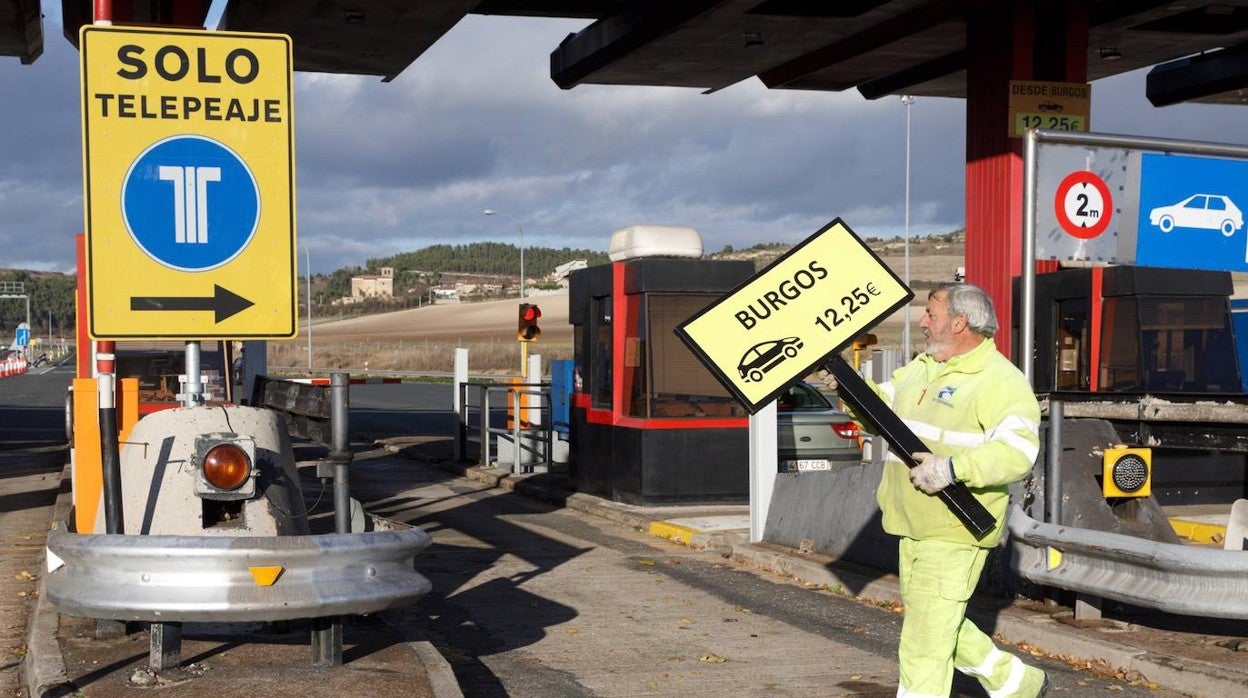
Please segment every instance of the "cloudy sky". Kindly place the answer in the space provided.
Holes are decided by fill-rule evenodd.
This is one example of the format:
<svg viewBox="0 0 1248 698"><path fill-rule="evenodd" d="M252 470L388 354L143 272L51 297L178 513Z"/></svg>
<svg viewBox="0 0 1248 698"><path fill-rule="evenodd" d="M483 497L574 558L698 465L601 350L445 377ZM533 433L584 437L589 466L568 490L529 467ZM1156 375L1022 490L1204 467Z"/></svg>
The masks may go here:
<svg viewBox="0 0 1248 698"><path fill-rule="evenodd" d="M691 89L589 86L562 91L549 78L549 53L584 22L470 16L390 84L373 77L297 73L295 102L298 240L310 254L314 272L324 272L432 244L495 241L518 244L518 232L511 220L481 214L488 207L520 219L527 245L605 249L612 229L639 223L686 225L699 229L708 252L766 242L798 242L838 215L861 235L899 236L904 231L905 109L896 96L868 102L855 93L770 92L754 79L707 96ZM0 58L0 268L72 270L74 235L83 228L81 148L77 53L62 36L58 2L44 2L45 54L29 67L12 58ZM911 233L917 235L955 230L964 224L964 103L957 99L918 98L912 107ZM1192 104L1156 110L1143 99L1144 72L1094 83L1092 125L1099 132L1248 143L1248 109Z"/></svg>

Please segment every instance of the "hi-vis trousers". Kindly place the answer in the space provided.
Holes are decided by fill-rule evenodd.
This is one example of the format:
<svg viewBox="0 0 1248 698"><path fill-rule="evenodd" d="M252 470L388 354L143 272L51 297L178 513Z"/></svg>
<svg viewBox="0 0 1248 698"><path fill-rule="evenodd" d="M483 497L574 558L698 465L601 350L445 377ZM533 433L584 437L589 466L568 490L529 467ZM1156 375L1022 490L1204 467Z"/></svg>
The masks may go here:
<svg viewBox="0 0 1248 698"><path fill-rule="evenodd" d="M987 549L969 545L939 541L902 538L899 544L900 585L905 611L899 646L899 698L943 698L949 696L954 669L976 677L992 698L1032 698L1038 694L1044 681L1044 672L1025 664L1018 658L997 648L990 638L964 617L967 603L978 581L988 553Z"/></svg>

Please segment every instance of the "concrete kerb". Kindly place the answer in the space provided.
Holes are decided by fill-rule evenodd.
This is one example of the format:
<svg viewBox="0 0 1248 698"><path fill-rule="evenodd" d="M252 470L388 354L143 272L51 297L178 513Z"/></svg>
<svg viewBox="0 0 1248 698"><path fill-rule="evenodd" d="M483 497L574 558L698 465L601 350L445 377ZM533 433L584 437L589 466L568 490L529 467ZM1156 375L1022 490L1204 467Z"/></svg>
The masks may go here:
<svg viewBox="0 0 1248 698"><path fill-rule="evenodd" d="M424 667L434 698L463 698L463 693L449 663L419 629L401 620L402 611L379 614L383 621L400 633L404 640Z"/></svg>
<svg viewBox="0 0 1248 698"><path fill-rule="evenodd" d="M59 612L46 600L45 585L47 572L46 551L38 581L38 597L29 621L27 632L27 650L23 667L27 693L32 698L51 696L69 695L75 690L68 678L57 638L59 623ZM49 529L53 522L68 520L72 505L72 492L63 487L54 504L49 522ZM61 483L71 480L71 466L67 462L62 471Z"/></svg>
<svg viewBox="0 0 1248 698"><path fill-rule="evenodd" d="M738 562L838 593L850 588L858 590L856 597L869 603L902 603L896 575L876 577L847 570L833 559L766 543L748 543L748 531L706 533L694 530L671 536L672 526L654 526L666 522L618 503L606 501L600 498L561 490L550 478L531 475L512 476L508 469L458 465L442 462L437 465L480 482L601 517L695 548L714 550ZM1011 608L995 609L972 606L967 614L985 629L1009 644L1025 643L1050 656L1103 662L1109 667L1135 673L1154 683L1195 696L1219 697L1248 694L1248 674L1201 662L1158 654L1105 639L1086 638L1071 632L1047 614Z"/></svg>

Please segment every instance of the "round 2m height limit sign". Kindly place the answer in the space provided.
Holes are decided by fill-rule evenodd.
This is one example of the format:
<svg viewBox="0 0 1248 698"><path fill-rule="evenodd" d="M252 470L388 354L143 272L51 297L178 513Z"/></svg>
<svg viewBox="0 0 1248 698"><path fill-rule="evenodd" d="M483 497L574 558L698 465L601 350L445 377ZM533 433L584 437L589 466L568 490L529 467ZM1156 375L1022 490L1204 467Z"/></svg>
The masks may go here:
<svg viewBox="0 0 1248 698"><path fill-rule="evenodd" d="M1070 173L1062 180L1057 189L1054 202L1056 217L1059 224L1066 233L1074 237L1087 240L1097 237L1107 229L1112 218L1113 202L1109 188L1103 179L1091 171L1082 170Z"/></svg>

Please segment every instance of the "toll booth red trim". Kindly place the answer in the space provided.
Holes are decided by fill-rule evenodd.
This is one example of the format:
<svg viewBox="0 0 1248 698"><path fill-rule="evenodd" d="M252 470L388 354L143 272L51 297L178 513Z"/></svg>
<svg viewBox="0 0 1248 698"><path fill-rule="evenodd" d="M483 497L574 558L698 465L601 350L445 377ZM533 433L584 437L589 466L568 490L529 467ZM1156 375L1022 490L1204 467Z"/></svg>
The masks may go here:
<svg viewBox="0 0 1248 698"><path fill-rule="evenodd" d="M740 406L674 334L674 327L754 274L753 263L661 258L641 258L577 271L571 279L570 318L575 327L577 389L572 398L570 475L577 490L631 503L745 500L748 496L748 418Z"/></svg>

